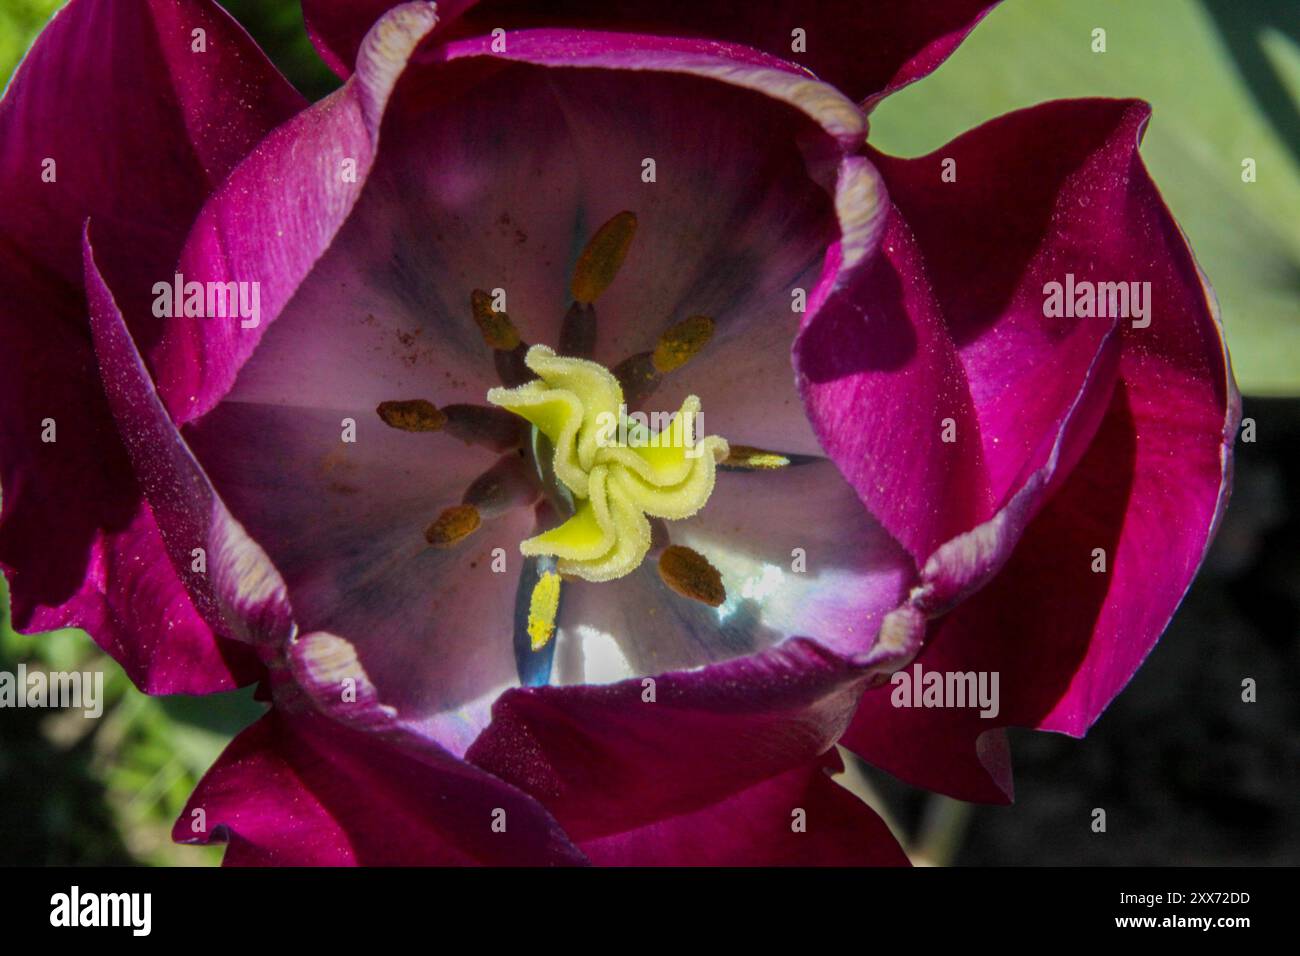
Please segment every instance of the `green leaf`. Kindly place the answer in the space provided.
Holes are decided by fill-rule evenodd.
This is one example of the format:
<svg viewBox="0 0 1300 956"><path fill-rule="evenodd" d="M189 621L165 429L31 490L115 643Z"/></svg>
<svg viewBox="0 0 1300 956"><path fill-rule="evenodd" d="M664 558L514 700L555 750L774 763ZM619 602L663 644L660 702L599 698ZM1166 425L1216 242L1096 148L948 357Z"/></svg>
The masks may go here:
<svg viewBox="0 0 1300 956"><path fill-rule="evenodd" d="M1154 106L1141 151L1171 210L1182 225L1218 296L1237 377L1244 392L1275 395L1300 393L1300 129L1300 17L1293 2L1263 0L1006 0L974 32L948 63L934 74L886 100L872 116L872 143L884 151L908 156L928 153L968 129L1005 112L1057 98L1097 96L1143 98ZM1093 29L1105 29L1106 53L1093 53ZM1257 182L1243 182L1242 162L1255 159Z"/></svg>
<svg viewBox="0 0 1300 956"><path fill-rule="evenodd" d="M13 71L40 30L64 0L6 0L0 8L0 90L4 87Z"/></svg>

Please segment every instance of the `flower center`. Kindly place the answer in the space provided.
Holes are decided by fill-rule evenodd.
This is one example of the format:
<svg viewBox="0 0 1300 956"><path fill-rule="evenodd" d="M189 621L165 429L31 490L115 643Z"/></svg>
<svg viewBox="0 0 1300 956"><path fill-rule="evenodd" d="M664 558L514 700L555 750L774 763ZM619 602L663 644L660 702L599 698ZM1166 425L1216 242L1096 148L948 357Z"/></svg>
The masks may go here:
<svg viewBox="0 0 1300 956"><path fill-rule="evenodd" d="M555 556L559 573L597 582L623 577L641 564L651 547L650 517L682 520L700 511L714 488L716 464L728 457L728 442L717 436L695 437L700 408L699 398L689 395L676 414L656 428L650 422L667 416L628 415L621 383L608 369L588 359L561 356L538 344L527 351L525 363L539 378L514 388L492 388L486 400L524 418L546 436L553 451L553 474L575 498L574 514L557 527L520 543L525 556Z"/></svg>
<svg viewBox="0 0 1300 956"><path fill-rule="evenodd" d="M672 543L664 521L688 518L704 507L714 488L717 468L749 471L779 469L795 462L792 457L702 435L700 399L688 395L675 414L628 412L652 395L664 377L695 359L711 341L715 326L711 318L695 314L666 328L651 351L634 354L610 370L590 359L598 332L595 302L615 279L636 232L636 215L621 211L597 230L577 258L570 287L572 302L561 324L558 349L525 343L506 312L497 310L486 291L471 290L470 309L503 384L486 392L488 405L450 405L440 408L421 398L382 402L376 411L389 427L416 432L443 432L498 452L498 461L467 488L460 503L446 507L423 533L434 548L456 547L488 521L514 507L538 505L538 514L552 515L555 526L520 543L525 562L516 609L516 651L524 684L543 680L550 664L538 667L555 632L565 579L607 582L628 575L655 553L659 576L674 594L718 608L727 600L721 574L702 553Z"/></svg>

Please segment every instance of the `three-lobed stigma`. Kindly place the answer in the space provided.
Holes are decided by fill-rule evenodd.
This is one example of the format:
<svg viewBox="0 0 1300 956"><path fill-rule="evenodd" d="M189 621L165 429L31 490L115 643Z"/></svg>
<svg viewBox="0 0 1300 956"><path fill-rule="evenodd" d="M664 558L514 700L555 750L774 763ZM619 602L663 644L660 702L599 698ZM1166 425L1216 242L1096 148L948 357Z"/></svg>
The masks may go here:
<svg viewBox="0 0 1300 956"><path fill-rule="evenodd" d="M486 400L524 418L545 435L553 449L553 473L574 498L575 512L559 526L521 542L520 549L525 556L555 556L559 573L597 582L621 578L640 565L652 546L649 516L671 520L691 517L703 507L713 490L717 464L729 456L728 442L718 436L697 437L694 432L701 405L695 396L686 397L677 413L656 429L629 417L619 381L608 369L591 360L558 355L546 346L534 345L524 360L537 379L513 388L492 388Z"/></svg>

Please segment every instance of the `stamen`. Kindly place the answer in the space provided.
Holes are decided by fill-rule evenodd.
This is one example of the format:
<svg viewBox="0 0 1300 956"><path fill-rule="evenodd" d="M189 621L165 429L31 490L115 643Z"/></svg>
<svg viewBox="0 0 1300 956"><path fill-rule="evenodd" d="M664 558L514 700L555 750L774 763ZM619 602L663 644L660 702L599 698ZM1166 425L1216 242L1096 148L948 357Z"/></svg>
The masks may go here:
<svg viewBox="0 0 1300 956"><path fill-rule="evenodd" d="M618 364L612 371L623 390L625 402L629 408L638 406L656 390L661 381L661 373L655 368L652 353L642 352L631 356Z"/></svg>
<svg viewBox="0 0 1300 956"><path fill-rule="evenodd" d="M554 633L558 610L561 586L561 576L554 571L547 570L542 572L533 588L530 600L527 627L527 631L533 651L538 651L547 645Z"/></svg>
<svg viewBox="0 0 1300 956"><path fill-rule="evenodd" d="M624 261L637 226L636 215L628 210L617 214L600 227L584 248L575 266L571 287L572 296L578 303L589 304L595 301L612 282Z"/></svg>
<svg viewBox="0 0 1300 956"><path fill-rule="evenodd" d="M425 540L434 547L449 547L459 542L476 530L481 524L480 513L475 506L468 504L461 504L446 508L433 523L428 526L424 533Z"/></svg>
<svg viewBox="0 0 1300 956"><path fill-rule="evenodd" d="M377 407L378 416L389 426L401 430L413 432L427 432L440 430L447 423L447 416L431 403L423 399L383 401Z"/></svg>
<svg viewBox="0 0 1300 956"><path fill-rule="evenodd" d="M726 600L726 594L720 573L704 556L689 548L678 545L671 545L659 556L658 571L663 581L677 594L713 607L718 607Z"/></svg>
<svg viewBox="0 0 1300 956"><path fill-rule="evenodd" d="M559 354L577 357L590 357L594 350L596 335L596 319L594 307L590 304L586 304L574 301L570 306L562 322L559 341Z"/></svg>
<svg viewBox="0 0 1300 956"><path fill-rule="evenodd" d="M497 451L506 451L523 445L526 429L518 417L495 407L470 404L451 404L441 410L446 419L444 429L447 434L455 437L466 443L482 446Z"/></svg>
<svg viewBox="0 0 1300 956"><path fill-rule="evenodd" d="M528 346L522 342L509 351L493 350L494 365L499 378L506 387L515 387L523 384L535 378L527 367L526 360Z"/></svg>
<svg viewBox="0 0 1300 956"><path fill-rule="evenodd" d="M488 293L480 289L474 289L471 294L471 306L474 319L487 345L497 351L510 352L521 344L521 340L507 313L503 311L494 311L491 305L492 299Z"/></svg>
<svg viewBox="0 0 1300 956"><path fill-rule="evenodd" d="M728 456L720 465L726 467L750 470L775 470L791 464L791 459L784 455L750 446L738 445L729 445L730 451Z"/></svg>
<svg viewBox="0 0 1300 956"><path fill-rule="evenodd" d="M524 458L516 454L506 454L471 483L462 497L462 506L472 506L476 511L480 521L493 518L513 508L530 505L537 500L540 492L533 478L531 467Z"/></svg>
<svg viewBox="0 0 1300 956"><path fill-rule="evenodd" d="M711 318L701 315L695 315L673 325L660 337L653 354L654 368L662 374L679 368L696 356L707 344L713 336L715 324Z"/></svg>

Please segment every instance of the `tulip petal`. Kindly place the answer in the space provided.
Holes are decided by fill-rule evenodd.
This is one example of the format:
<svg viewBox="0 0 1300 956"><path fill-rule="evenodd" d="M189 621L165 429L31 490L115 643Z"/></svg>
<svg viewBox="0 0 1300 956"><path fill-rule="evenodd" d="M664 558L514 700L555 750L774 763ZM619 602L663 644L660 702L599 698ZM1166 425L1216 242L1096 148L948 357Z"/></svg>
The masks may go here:
<svg viewBox="0 0 1300 956"><path fill-rule="evenodd" d="M247 653L215 639L196 612L167 556L151 510L140 494L98 380L82 292L81 235L86 217L94 217L106 249L101 262L134 316L147 316L150 283L169 276L183 233L205 194L265 132L303 104L238 25L213 3L197 0L120 4L105 0L74 0L56 15L17 71L0 106L0 172L10 187L0 208L0 280L6 291L0 312L5 348L0 383L0 484L4 484L0 559L10 576L15 626L25 630L81 625L122 663L139 686L151 692L198 692L229 688L252 677L255 663ZM145 343L158 332L147 319L137 319L131 331ZM56 441L41 441L46 418L57 427ZM195 52L195 30L202 30L206 51Z"/></svg>
<svg viewBox="0 0 1300 956"><path fill-rule="evenodd" d="M84 250L92 335L108 402L169 556L197 611L218 636L274 647L289 637L294 625L282 578L263 552L231 516L166 413L113 296L98 270L88 232Z"/></svg>
<svg viewBox="0 0 1300 956"><path fill-rule="evenodd" d="M514 689L502 695L493 708L493 720L467 753L467 759L539 798L578 841L615 834L706 808L745 788L781 774L827 751L840 734L872 669L852 665L810 641L795 639L763 653L694 670L608 684Z"/></svg>
<svg viewBox="0 0 1300 956"><path fill-rule="evenodd" d="M907 866L907 857L882 820L869 807L831 779L830 774L843 768L837 753L832 752L810 763L755 785L703 809L660 820L628 831L582 842L581 847L593 864L621 866Z"/></svg>
<svg viewBox="0 0 1300 956"><path fill-rule="evenodd" d="M897 213L889 214L878 253L853 270L810 317L795 343L794 361L807 412L821 444L878 519L920 562L940 544L986 516L990 498L967 377L932 291L912 277L921 270L918 246ZM949 427L954 441L944 441Z"/></svg>
<svg viewBox="0 0 1300 956"><path fill-rule="evenodd" d="M494 462L495 453L465 447L448 435L397 431L384 425L365 404L340 409L310 408L241 400L238 391L188 430L189 441L234 514L264 546L285 579L301 629L329 631L350 640L385 703L399 710L402 720L435 726L445 713L453 728L468 723L462 742L439 735L437 740L460 752L476 732L471 715L478 703L517 682L512 632L517 574L494 572L494 551L501 549L511 570L519 568L518 543L534 531L532 510L520 507L488 520L464 540L444 549L429 546L423 532L445 507L458 504L468 485ZM356 415L356 443L342 441L342 420Z"/></svg>
<svg viewBox="0 0 1300 956"><path fill-rule="evenodd" d="M1025 184L1023 205L1004 207L998 246L1015 262L1018 250L1035 250L1025 263L1038 284L1054 271L1102 280L1150 281L1151 321L1120 319L1097 354L1114 371L1089 376L1079 399L1091 406L1072 439L1069 415L1062 419L1051 454L987 524L937 549L922 571L923 588L932 583L946 604L992 577L992 582L935 622L919 662L926 670L999 672L1000 713L986 720L969 708L894 708L889 687L868 692L843 743L872 762L913 783L970 799L1005 799L1010 780L978 771L1000 761L979 759L993 728L1019 724L1081 735L1129 680L1169 621L1204 556L1225 504L1239 408L1212 293L1137 154L1138 138L1150 111L1140 103L1094 100L1050 104L997 120L936 154L961 156L957 165ZM979 211L990 179L980 180L968 204L954 201L944 211L920 197L919 175L935 157L879 163L899 208L914 222L936 288L966 291L969 309L951 312L954 336L964 336L988 304L973 287L976 272L993 302L1024 301L1026 280L986 268L991 261ZM1046 204L1025 169L1062 170L1058 195ZM1006 354L1042 355L1020 333L1008 332ZM997 344L1004 333L985 331L971 341ZM982 363L978 357L968 364L978 382ZM1044 271L1041 249L1056 249Z"/></svg>
<svg viewBox="0 0 1300 956"><path fill-rule="evenodd" d="M1147 116L1140 108L1118 105L1110 110L1062 107L1054 122L1071 131L1060 135L1039 110L1013 114L967 134L932 155L907 161L872 154L895 205L879 257L852 274L853 287L834 293L804 328L795 350L811 418L818 435L872 510L922 563L938 546L995 517L1046 463L1068 421L1075 425L1058 470L1065 472L1079 458L1114 385L1115 328L1128 322L1115 316L1047 315L1048 283L1126 283L1139 280L1125 230L1134 208L1126 187L1137 166L1135 144ZM867 403L892 410L862 423L853 410ZM956 181L944 181L945 160L955 162ZM861 355L837 346L856 340Z"/></svg>
<svg viewBox="0 0 1300 956"><path fill-rule="evenodd" d="M403 2L403 0L302 0L303 16L309 38L324 61L335 73L345 80L352 75L366 34L387 11ZM460 15L475 0L440 0L435 4L439 22L448 23Z"/></svg>
<svg viewBox="0 0 1300 956"><path fill-rule="evenodd" d="M481 0L477 3L457 0L439 4L440 17L456 32L488 33L495 28L510 30L523 27L578 27L697 37L748 45L796 62L856 99L871 103L937 69L997 0L932 0L923 4L902 4L885 0L820 0L815 5L784 0L755 0L730 7L714 4L666 4L659 0L627 0L613 5L604 0ZM324 59L343 77L348 75L364 30L395 0L303 0L304 14L310 35ZM798 42L796 30L803 30L802 50ZM462 23L451 22L468 9Z"/></svg>
<svg viewBox="0 0 1300 956"><path fill-rule="evenodd" d="M168 319L163 337L151 354L166 405L179 424L192 421L211 409L229 390L238 371L337 233L365 184L376 151L383 112L393 88L413 51L437 22L431 4L419 2L394 7L368 34L354 78L264 139L208 200L196 218L176 266L187 282L258 283L260 306L257 317L195 321L192 316Z"/></svg>
<svg viewBox="0 0 1300 956"><path fill-rule="evenodd" d="M173 829L173 839L183 843L228 842L225 865L528 865L581 864L586 860L538 803L485 773L436 753L404 750L392 740L350 729L318 714L291 714L275 709L236 737L199 784Z"/></svg>

